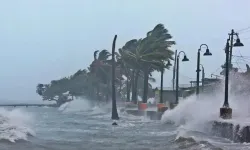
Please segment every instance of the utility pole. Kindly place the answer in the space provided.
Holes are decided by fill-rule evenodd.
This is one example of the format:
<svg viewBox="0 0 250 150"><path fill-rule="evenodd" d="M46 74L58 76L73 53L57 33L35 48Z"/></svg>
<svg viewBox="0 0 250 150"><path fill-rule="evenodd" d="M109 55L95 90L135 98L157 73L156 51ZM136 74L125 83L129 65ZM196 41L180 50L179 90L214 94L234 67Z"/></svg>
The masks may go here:
<svg viewBox="0 0 250 150"><path fill-rule="evenodd" d="M230 35L229 33L230 38L230 42L229 51L230 58L229 59L229 68L231 71L232 67L232 56L233 42L233 37L235 34L234 30L232 28Z"/></svg>
<svg viewBox="0 0 250 150"><path fill-rule="evenodd" d="M232 52L232 48L233 46L238 47L244 46L240 41L240 40L237 33L236 34L232 28L231 33L229 33L229 37L230 36L227 40L225 51L226 55L225 70L225 91L224 102L223 107L220 108L220 117L224 119L231 119L232 117L232 108L229 107L228 95L229 77L229 70L233 69L232 68L231 60ZM237 43L233 44L233 36L236 35L237 37L236 42ZM229 44L230 41L230 46Z"/></svg>
<svg viewBox="0 0 250 150"><path fill-rule="evenodd" d="M229 108L228 97L228 91L229 77L229 58L228 60L229 56L229 41L230 39L227 40L226 49L225 48L226 52L226 61L225 68L226 66L225 70L226 68L225 73L225 97L223 107Z"/></svg>
<svg viewBox="0 0 250 150"><path fill-rule="evenodd" d="M197 68L196 73L197 71L196 76L196 95L199 95L199 84L200 80L199 82L200 76L200 53L201 49L199 49L197 53Z"/></svg>
<svg viewBox="0 0 250 150"><path fill-rule="evenodd" d="M176 66L177 54L177 50L175 50L175 57L173 69L173 77L172 81L173 85L173 92L175 89L175 80Z"/></svg>

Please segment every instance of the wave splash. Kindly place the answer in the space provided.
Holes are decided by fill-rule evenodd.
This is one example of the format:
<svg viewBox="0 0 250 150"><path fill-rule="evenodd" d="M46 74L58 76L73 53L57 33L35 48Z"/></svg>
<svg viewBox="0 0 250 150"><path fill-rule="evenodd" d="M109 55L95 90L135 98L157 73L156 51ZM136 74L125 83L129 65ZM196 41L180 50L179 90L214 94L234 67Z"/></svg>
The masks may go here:
<svg viewBox="0 0 250 150"><path fill-rule="evenodd" d="M79 98L76 99L72 101L68 102L67 102L61 105L58 109L59 111L68 112L72 112L87 111L91 109L92 108L91 104L88 100Z"/></svg>
<svg viewBox="0 0 250 150"><path fill-rule="evenodd" d="M107 103L106 102L93 104L90 100L79 98L69 102L68 102L62 105L58 108L58 110L64 113L72 113L83 114L87 114L88 116L100 118L110 118L112 110L112 104L111 102ZM145 121L145 117L136 117L132 115L127 114L124 110L124 107L120 106L118 106L117 109L120 117L125 119L136 119L140 118L140 119Z"/></svg>
<svg viewBox="0 0 250 150"><path fill-rule="evenodd" d="M186 138L181 136L177 138L176 138L174 142L178 144L178 149L184 149L203 150L203 149L206 150L222 150L224 149L215 146L206 141L202 141L196 142L196 140L194 138L190 137Z"/></svg>
<svg viewBox="0 0 250 150"><path fill-rule="evenodd" d="M219 116L219 111L223 104L224 100L224 91L220 89L216 93L205 95L200 95L199 99L195 95L183 100L182 99L175 109L169 110L164 113L162 117L162 122L169 122L173 123L178 126L182 126L184 128L197 131L206 132L208 131L209 122L221 120ZM246 124L250 125L250 108L250 98L239 95L235 95L231 94L229 97L229 102L230 106L233 110L233 119L227 121L235 124L246 125Z"/></svg>
<svg viewBox="0 0 250 150"><path fill-rule="evenodd" d="M164 113L162 117L162 121L165 122L169 122L173 123L178 126L181 126L187 129L194 130L202 131L206 131L204 128L209 121L214 121L219 119L219 109L222 105L222 99L214 97L209 96L203 97L204 98L198 100L195 95L190 97L184 100L180 101L179 105L174 109L173 110L169 110Z"/></svg>
<svg viewBox="0 0 250 150"><path fill-rule="evenodd" d="M28 124L30 124L32 120L32 116L29 114L25 112L20 109L9 110L2 108L0 108L0 140L6 140L11 142L15 142L21 140L27 140L28 136L35 136L35 133Z"/></svg>
<svg viewBox="0 0 250 150"><path fill-rule="evenodd" d="M94 104L89 100L81 98L78 98L70 102L68 102L62 105L58 108L59 111L67 113L74 113L89 112L90 115L104 114L112 112L111 111L111 103L100 103Z"/></svg>
<svg viewBox="0 0 250 150"><path fill-rule="evenodd" d="M211 94L200 94L199 98L195 95L189 97L180 101L178 105L174 109L166 111L163 115L161 121L164 123L171 123L177 126L177 142L186 143L186 142L193 143L195 142L200 144L204 144L204 140L209 142L208 146L210 143L217 144L216 139L211 139L205 136L211 135L212 125L212 121L219 121L223 120L219 117L220 113L220 109L223 105L224 99L224 86L222 83L221 88L216 89L218 90ZM234 124L234 125L238 124L242 126L250 125L250 97L248 96L232 94L234 89L229 89L230 93L229 98L229 102L230 106L233 110L233 114L232 119L226 121Z"/></svg>

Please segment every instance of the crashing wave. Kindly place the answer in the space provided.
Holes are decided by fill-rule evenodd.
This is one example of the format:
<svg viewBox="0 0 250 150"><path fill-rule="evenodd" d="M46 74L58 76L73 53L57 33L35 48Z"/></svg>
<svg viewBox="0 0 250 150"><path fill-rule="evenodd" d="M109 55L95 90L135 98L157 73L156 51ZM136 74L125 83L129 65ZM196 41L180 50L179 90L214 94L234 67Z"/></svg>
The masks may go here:
<svg viewBox="0 0 250 150"><path fill-rule="evenodd" d="M60 111L64 111L68 106L71 102L67 102L63 104L57 109Z"/></svg>
<svg viewBox="0 0 250 150"><path fill-rule="evenodd" d="M19 140L27 140L28 136L35 136L35 132L26 124L31 120L31 116L25 113L18 109L11 110L7 110L3 108L0 108L0 140L6 140L11 142L15 142Z"/></svg>
<svg viewBox="0 0 250 150"><path fill-rule="evenodd" d="M68 102L67 102L61 105L58 109L59 111L66 112L75 112L88 111L92 108L90 103L89 101L85 99L79 99L81 98Z"/></svg>
<svg viewBox="0 0 250 150"><path fill-rule="evenodd" d="M196 141L194 138L190 137L183 137L179 136L181 137L176 138L174 142L177 143L178 147L178 149L185 149L200 150L209 150L207 149L212 150L224 150L221 148L217 147L206 141Z"/></svg>

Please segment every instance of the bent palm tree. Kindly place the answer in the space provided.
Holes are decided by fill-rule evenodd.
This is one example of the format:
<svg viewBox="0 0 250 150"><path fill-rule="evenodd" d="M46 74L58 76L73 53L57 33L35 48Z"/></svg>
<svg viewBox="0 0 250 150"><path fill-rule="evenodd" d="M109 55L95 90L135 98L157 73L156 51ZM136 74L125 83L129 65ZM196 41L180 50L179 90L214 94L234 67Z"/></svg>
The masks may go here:
<svg viewBox="0 0 250 150"><path fill-rule="evenodd" d="M173 37L168 33L168 31L162 24L158 24L153 30L148 32L146 37L138 40L138 43L136 48L135 51L128 51L127 54L133 62L140 66L140 70L143 72L144 76L144 86L143 99L143 103L147 103L148 88L148 84L149 74L157 68L162 65L162 61L167 61L174 58L172 58L173 53L169 48L176 42L172 41L168 41Z"/></svg>
<svg viewBox="0 0 250 150"><path fill-rule="evenodd" d="M119 120L118 112L117 111L116 100L116 96L115 81L115 77L116 79L115 72L115 45L117 37L117 35L115 35L112 46L112 114L111 119L115 120Z"/></svg>

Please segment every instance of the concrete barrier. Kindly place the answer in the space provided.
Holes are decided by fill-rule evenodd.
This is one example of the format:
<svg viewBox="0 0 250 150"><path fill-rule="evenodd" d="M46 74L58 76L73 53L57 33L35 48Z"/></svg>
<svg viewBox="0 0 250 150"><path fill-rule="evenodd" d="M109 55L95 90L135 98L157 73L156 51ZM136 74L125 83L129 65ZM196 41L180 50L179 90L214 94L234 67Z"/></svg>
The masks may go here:
<svg viewBox="0 0 250 150"><path fill-rule="evenodd" d="M127 113L135 116L143 116L147 117L151 120L161 120L161 118L163 114L163 112L152 111L148 110L147 111L135 110L126 110Z"/></svg>
<svg viewBox="0 0 250 150"><path fill-rule="evenodd" d="M239 127L241 126L238 124L235 125L235 124L228 122L219 121L215 121L213 122L212 123L212 134L215 136L226 138L232 140L234 142L238 142L242 143L245 142L250 143L250 126Z"/></svg>

